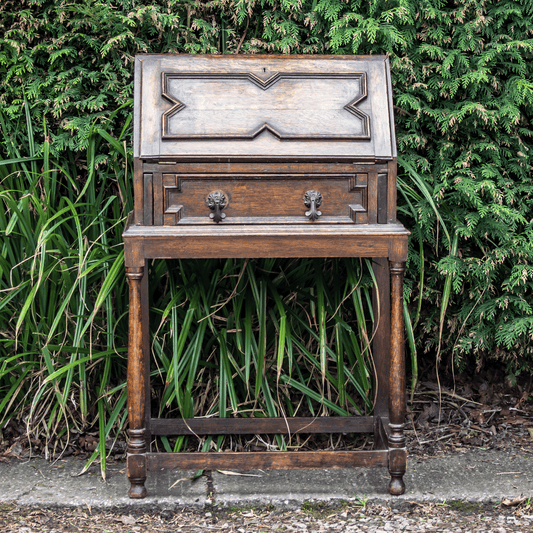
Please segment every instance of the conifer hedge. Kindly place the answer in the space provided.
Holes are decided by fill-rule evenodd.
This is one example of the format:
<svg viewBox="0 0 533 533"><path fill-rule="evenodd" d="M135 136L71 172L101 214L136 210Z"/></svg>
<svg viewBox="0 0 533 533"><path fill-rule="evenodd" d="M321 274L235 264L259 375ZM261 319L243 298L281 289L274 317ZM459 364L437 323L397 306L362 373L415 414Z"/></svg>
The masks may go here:
<svg viewBox="0 0 533 533"><path fill-rule="evenodd" d="M96 180L98 197L85 200L109 206L104 221L110 227L122 218L131 204L131 129L133 57L139 53L244 54L389 54L391 61L399 155L399 206L401 219L412 231L406 288L406 315L415 337L411 347L462 367L475 361L478 368L494 359L506 364L509 375L531 370L533 359L533 174L533 145L531 120L533 116L533 2L505 0L164 0L4 0L0 5L0 115L2 122L0 157L3 232L16 240L10 220L19 204L6 201L6 178L22 168L5 160L28 157L26 168L38 175L43 156L64 183L53 192L52 200L83 191L90 180ZM19 289L29 278L28 292L44 274L19 263L4 245L0 265L2 329L1 358L16 354L16 340L22 333L21 311L38 316L46 304L35 300L27 309L29 294ZM107 260L112 266L120 248L120 229L110 231L113 241ZM90 315L104 280L104 276L93 280L93 303L83 302ZM38 180L20 191L20 197L44 185ZM115 290L115 302L126 297L123 285ZM105 333L105 320L97 326ZM103 168L112 167L112 178ZM122 299L116 309L124 312Z"/></svg>

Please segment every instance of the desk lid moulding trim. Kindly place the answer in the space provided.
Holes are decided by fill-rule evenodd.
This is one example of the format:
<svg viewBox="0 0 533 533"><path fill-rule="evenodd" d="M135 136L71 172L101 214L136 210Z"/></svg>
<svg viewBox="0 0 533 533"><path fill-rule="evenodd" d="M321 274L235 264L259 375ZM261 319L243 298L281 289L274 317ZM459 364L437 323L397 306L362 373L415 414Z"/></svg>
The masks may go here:
<svg viewBox="0 0 533 533"><path fill-rule="evenodd" d="M367 72L344 73L300 72L277 72L271 75L265 80L251 72L234 72L230 73L218 72L161 72L162 96L174 105L162 114L162 139L167 141L176 140L252 140L266 130L281 141L358 140L371 140L370 117L355 106L367 97ZM263 91L267 90L283 81L305 81L314 79L339 81L348 80L355 80L359 82L358 94L342 107L361 121L362 132L358 134L345 134L335 133L325 134L317 133L313 134L289 133L282 131L274 125L260 120L258 125L250 131L243 133L229 132L226 123L222 127L227 131L216 133L170 133L170 119L187 108L186 97L181 101L171 94L172 90L170 86L171 80L198 80L207 82L208 86L215 81L226 81L227 92L223 94L222 98L224 102L231 98L231 81L248 81ZM319 116L321 126L324 116ZM211 103L212 107L217 108L216 104ZM191 111L202 112L193 109ZM308 118L304 112L304 118Z"/></svg>

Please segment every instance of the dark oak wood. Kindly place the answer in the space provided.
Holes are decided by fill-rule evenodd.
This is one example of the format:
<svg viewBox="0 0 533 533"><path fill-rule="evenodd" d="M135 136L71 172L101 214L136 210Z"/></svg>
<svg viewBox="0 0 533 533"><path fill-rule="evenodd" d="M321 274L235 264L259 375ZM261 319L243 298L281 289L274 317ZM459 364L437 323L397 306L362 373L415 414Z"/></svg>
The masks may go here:
<svg viewBox="0 0 533 533"><path fill-rule="evenodd" d="M232 176L245 174L263 175L298 174L302 175L311 174L319 174L326 175L333 174L366 173L373 167L380 173L388 173L388 162L379 162L375 159L364 163L356 162L351 157L349 162L330 161L312 162L284 161L276 161L271 158L267 159L261 158L254 158L253 162L248 161L240 161L242 158L213 162L211 157L209 161L184 161L180 159L174 158L167 161L160 159L156 161L149 160L144 163L143 167L145 172L153 172L160 171L179 174L192 174L200 176L207 176L213 174Z"/></svg>
<svg viewBox="0 0 533 533"><path fill-rule="evenodd" d="M388 173L382 172L378 172L378 180L377 203L377 224L385 224L388 222L387 211L388 189Z"/></svg>
<svg viewBox="0 0 533 533"><path fill-rule="evenodd" d="M309 190L319 190L323 197L322 215L314 224L387 224L387 183L388 165L334 164L274 164L270 165L230 164L223 165L203 164L179 164L168 162L164 164L145 164L145 185L143 192L149 213L145 215L144 225L174 225L179 224L212 225L206 201L209 191L220 191L227 197L224 225L241 224L308 224L302 197Z"/></svg>
<svg viewBox="0 0 533 533"><path fill-rule="evenodd" d="M162 96L174 105L162 114L162 139L182 141L193 140L253 140L265 130L281 140L299 141L312 140L348 141L370 140L370 116L356 106L367 97L366 72L353 73L295 72L225 72L208 72L206 68L204 72L162 72ZM340 107L349 113L338 114ZM235 108L242 112L235 114ZM286 121L289 113L291 120Z"/></svg>
<svg viewBox="0 0 533 533"><path fill-rule="evenodd" d="M405 485L403 481L403 476L406 470L407 451L405 437L403 432L406 407L405 388L405 371L403 307L402 285L405 268L405 262L391 262L391 347L389 393L389 415L390 421L389 426L390 430L389 441L390 452L389 463L389 470L391 477L389 488L390 494L399 495L405 493Z"/></svg>
<svg viewBox="0 0 533 533"><path fill-rule="evenodd" d="M396 185L397 171L397 165L395 160L388 163L388 171L387 196L386 205L387 217L387 221L390 225L396 223L396 203L397 189Z"/></svg>
<svg viewBox="0 0 533 533"><path fill-rule="evenodd" d="M388 418L383 418L377 415L374 418L374 450L385 450L389 451L389 436L387 432L389 422Z"/></svg>
<svg viewBox="0 0 533 533"><path fill-rule="evenodd" d="M144 188L143 192L144 202L144 217L143 221L145 226L149 226L153 225L153 173L144 173Z"/></svg>
<svg viewBox="0 0 533 533"><path fill-rule="evenodd" d="M133 498L144 498L147 493L144 484L146 477L146 459L145 418L146 390L144 381L145 371L145 359L143 353L142 306L141 297L141 281L144 274L144 267L126 267L126 274L130 286L129 297L129 342L127 383L128 391L129 434L130 438L127 449L128 457L128 475L131 485L129 496Z"/></svg>
<svg viewBox="0 0 533 533"><path fill-rule="evenodd" d="M134 154L134 212L129 215L124 233L126 273L130 287L128 378L129 442L127 468L131 498L144 498L147 471L165 468L203 469L389 467L391 494L402 494L407 455L403 430L405 411L405 361L403 331L402 287L409 232L396 221L396 146L389 62L385 56L229 56L141 55L135 59ZM373 417L186 419L151 419L149 370L150 362L148 269L150 260L168 258L224 258L373 257L376 283L373 300L376 319L373 335L376 395ZM152 454L149 449L152 435L292 434L297 433L349 433L374 432L374 451Z"/></svg>
<svg viewBox="0 0 533 533"><path fill-rule="evenodd" d="M145 390L145 419L144 436L146 443L151 443L151 404L149 390L150 392L150 353L151 351L149 331L149 309L150 305L148 275L148 260L145 260L144 267L144 274L141 281L141 305L142 321L143 361L143 369L144 375L142 376Z"/></svg>
<svg viewBox="0 0 533 533"><path fill-rule="evenodd" d="M138 159L134 159L134 192L135 190L134 199L134 220L129 222L137 226L143 224L144 220L144 182L143 167L142 162Z"/></svg>
<svg viewBox="0 0 533 533"><path fill-rule="evenodd" d="M365 224L359 232L357 227L341 228L336 232L332 226L317 226L314 230L308 226L280 226L273 229L261 227L255 231L253 226L223 226L219 230L216 234L194 226L172 227L166 226L154 227L149 231L143 226L131 226L124 238L127 246L126 253L126 263L133 264L136 260L134 247L142 247L144 254L137 259L143 266L145 258L216 258L233 257L237 258L266 257L388 257L392 254L401 253L402 247L397 244L398 239L407 241L408 234L402 226L376 225L374 233ZM132 240L135 245L130 248Z"/></svg>
<svg viewBox="0 0 533 533"><path fill-rule="evenodd" d="M143 159L167 157L263 157L312 158L321 157L396 158L391 121L392 108L388 60L385 56L358 57L350 56L193 56L151 55L136 57L135 101L140 107L139 119L142 124L135 137L134 156Z"/></svg>
<svg viewBox="0 0 533 533"><path fill-rule="evenodd" d="M329 468L380 467L388 467L388 451L384 450L367 451L283 452L229 452L187 453L147 453L148 469L152 471L167 469L193 470L198 469L229 469L246 470L271 469L310 468L314 469Z"/></svg>
<svg viewBox="0 0 533 533"><path fill-rule="evenodd" d="M357 417L316 417L280 418L244 418L164 419L151 419L152 435L205 435L270 434L325 433L371 433L374 429L374 417Z"/></svg>
<svg viewBox="0 0 533 533"><path fill-rule="evenodd" d="M388 417L389 410L388 399L390 372L390 282L389 264L386 257L373 257L373 269L377 284L373 291L373 308L375 316L375 325L373 333L373 353L375 365L374 380L374 385L376 393L374 411L375 415L382 417Z"/></svg>
<svg viewBox="0 0 533 533"><path fill-rule="evenodd" d="M161 179L161 172L153 173L154 178L153 183L154 225L163 225L163 214L182 212L179 218L172 222L164 220L166 225L184 224L205 225L212 225L206 200L208 193L221 191L226 198L224 225L239 224L308 224L309 220L305 215L304 194L310 190L319 190L323 198L321 207L322 215L315 224L348 224L354 221L354 213L367 212L368 196L373 195L369 202L373 206L377 204L377 175L370 178L371 190L368 190L366 175L352 173L348 174L262 174L219 175L175 174L165 174L165 184L164 191Z"/></svg>

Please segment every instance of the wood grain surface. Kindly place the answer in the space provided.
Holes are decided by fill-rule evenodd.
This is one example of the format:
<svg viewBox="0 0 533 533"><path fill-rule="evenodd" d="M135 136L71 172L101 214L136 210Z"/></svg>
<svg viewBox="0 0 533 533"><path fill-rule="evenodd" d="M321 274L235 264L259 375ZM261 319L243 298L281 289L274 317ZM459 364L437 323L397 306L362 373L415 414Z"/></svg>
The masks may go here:
<svg viewBox="0 0 533 533"><path fill-rule="evenodd" d="M308 417L286 418L213 418L178 419L151 419L152 435L220 435L255 434L340 433L371 433L374 429L374 417L354 417Z"/></svg>
<svg viewBox="0 0 533 533"><path fill-rule="evenodd" d="M372 451L279 452L242 452L174 453L147 453L148 471L158 471L164 469L191 470L200 469L229 469L242 470L310 468L326 468L383 467L388 467L388 451Z"/></svg>
<svg viewBox="0 0 533 533"><path fill-rule="evenodd" d="M165 56L136 56L135 94L136 112L134 156L144 158L152 156L243 156L298 156L335 155L394 158L391 89L388 73L388 59L384 56L363 57L345 56L330 57L258 56L220 56L214 60L206 56L169 55Z"/></svg>

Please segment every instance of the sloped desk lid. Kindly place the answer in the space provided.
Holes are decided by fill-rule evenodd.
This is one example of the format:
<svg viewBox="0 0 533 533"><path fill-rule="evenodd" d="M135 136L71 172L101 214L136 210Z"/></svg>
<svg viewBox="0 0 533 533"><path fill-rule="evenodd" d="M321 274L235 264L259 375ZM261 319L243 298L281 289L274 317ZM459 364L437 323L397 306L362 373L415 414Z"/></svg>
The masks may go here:
<svg viewBox="0 0 533 533"><path fill-rule="evenodd" d="M335 157L359 160L394 159L396 155L389 64L386 56L227 56L141 55L135 58L135 93L134 156L144 159L175 158L219 158L224 157L297 158Z"/></svg>

